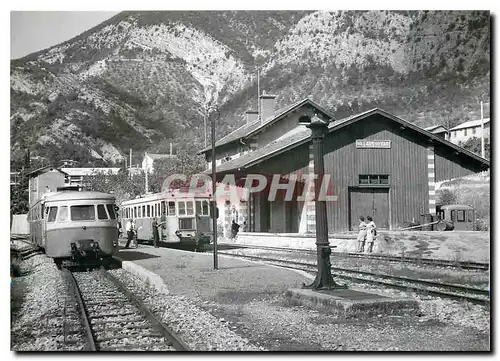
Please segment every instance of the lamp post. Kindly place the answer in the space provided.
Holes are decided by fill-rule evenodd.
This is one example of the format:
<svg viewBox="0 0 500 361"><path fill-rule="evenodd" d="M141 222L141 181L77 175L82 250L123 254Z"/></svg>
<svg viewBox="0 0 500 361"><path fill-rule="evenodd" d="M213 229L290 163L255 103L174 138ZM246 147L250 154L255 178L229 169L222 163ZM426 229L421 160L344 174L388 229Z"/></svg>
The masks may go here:
<svg viewBox="0 0 500 361"><path fill-rule="evenodd" d="M328 229L326 205L326 200L317 198L318 196L324 174L324 139L328 129L329 118L326 121L321 119L315 114L312 118L307 115L301 116L298 123L305 124L312 132L311 137L313 145L314 167L314 173L317 177L314 178L315 194L316 234L317 258L317 263L318 271L315 279L312 284L308 285L303 284L303 288L322 289L328 289L347 288L346 286L335 283L331 274L331 268L330 257L331 251L328 239Z"/></svg>
<svg viewBox="0 0 500 361"><path fill-rule="evenodd" d="M216 170L215 147L215 122L220 116L219 112L217 107L208 105L206 112L208 118L209 118L211 126L211 133L212 155L212 212L211 210L212 218L213 233L214 255L214 269L218 270L217 245L217 216L216 197L215 199L216 191Z"/></svg>

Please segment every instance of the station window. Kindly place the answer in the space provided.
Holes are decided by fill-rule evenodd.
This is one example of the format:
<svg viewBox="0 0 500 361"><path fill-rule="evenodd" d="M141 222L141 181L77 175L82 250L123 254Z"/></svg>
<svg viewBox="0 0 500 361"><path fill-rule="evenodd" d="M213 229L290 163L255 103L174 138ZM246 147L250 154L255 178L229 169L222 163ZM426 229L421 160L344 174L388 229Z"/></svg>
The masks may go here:
<svg viewBox="0 0 500 361"><path fill-rule="evenodd" d="M47 222L54 222L56 218L57 212L57 208L59 207L51 207L50 206L48 215L47 220Z"/></svg>
<svg viewBox="0 0 500 361"><path fill-rule="evenodd" d="M467 136L467 129L464 129L464 136Z"/></svg>
<svg viewBox="0 0 500 361"><path fill-rule="evenodd" d="M108 219L108 217L104 205L100 204L98 205L97 206L97 211L98 219Z"/></svg>
<svg viewBox="0 0 500 361"><path fill-rule="evenodd" d="M59 210L59 214L58 219L59 222L66 222L68 219L68 206L61 206Z"/></svg>
<svg viewBox="0 0 500 361"><path fill-rule="evenodd" d="M170 201L169 203L168 201L168 215L171 216L175 216L176 214L175 203L174 201Z"/></svg>
<svg viewBox="0 0 500 361"><path fill-rule="evenodd" d="M94 205L80 205L76 206L71 206L71 220L76 221L96 220L95 219L95 209ZM50 213L49 216L50 218Z"/></svg>
<svg viewBox="0 0 500 361"><path fill-rule="evenodd" d="M475 135L476 133L476 128L472 128L472 134Z"/></svg>
<svg viewBox="0 0 500 361"><path fill-rule="evenodd" d="M465 210L458 210L457 213L457 221L460 222L464 222L466 221Z"/></svg>
<svg viewBox="0 0 500 361"><path fill-rule="evenodd" d="M362 185L388 185L389 183L389 176L387 175L380 175L382 174L376 175L370 175L362 174L364 175L359 175L359 184Z"/></svg>

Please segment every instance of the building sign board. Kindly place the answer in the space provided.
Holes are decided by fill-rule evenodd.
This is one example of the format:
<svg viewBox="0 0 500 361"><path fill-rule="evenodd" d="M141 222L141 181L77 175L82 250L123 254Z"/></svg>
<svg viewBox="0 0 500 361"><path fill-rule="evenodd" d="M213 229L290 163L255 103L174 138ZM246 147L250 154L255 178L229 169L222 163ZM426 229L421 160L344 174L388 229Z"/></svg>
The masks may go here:
<svg viewBox="0 0 500 361"><path fill-rule="evenodd" d="M390 149L391 147L391 141L389 140L356 140L356 148L360 148L379 149Z"/></svg>

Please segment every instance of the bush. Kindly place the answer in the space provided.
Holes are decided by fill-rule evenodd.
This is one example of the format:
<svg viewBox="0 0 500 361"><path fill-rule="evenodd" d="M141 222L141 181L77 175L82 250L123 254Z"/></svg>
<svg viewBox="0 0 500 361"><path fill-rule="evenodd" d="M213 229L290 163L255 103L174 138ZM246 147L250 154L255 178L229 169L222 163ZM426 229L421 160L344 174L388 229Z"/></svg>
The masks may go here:
<svg viewBox="0 0 500 361"><path fill-rule="evenodd" d="M438 190L439 197L438 195L438 203L442 205L445 205L458 204L458 196L454 190L446 188Z"/></svg>

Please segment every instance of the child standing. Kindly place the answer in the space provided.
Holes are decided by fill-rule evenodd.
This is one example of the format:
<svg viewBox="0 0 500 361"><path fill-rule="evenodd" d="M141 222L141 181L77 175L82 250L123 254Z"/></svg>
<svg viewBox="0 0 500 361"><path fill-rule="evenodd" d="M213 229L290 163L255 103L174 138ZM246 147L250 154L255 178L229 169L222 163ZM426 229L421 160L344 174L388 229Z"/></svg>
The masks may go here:
<svg viewBox="0 0 500 361"><path fill-rule="evenodd" d="M367 253L372 253L373 251L373 245L376 238L376 228L377 228L371 216L366 217L368 221L367 228Z"/></svg>
<svg viewBox="0 0 500 361"><path fill-rule="evenodd" d="M357 252L358 252L362 253L364 250L366 234L367 234L367 225L364 220L364 216L360 216L359 219L360 222L358 227L359 231L357 239L358 243L358 247Z"/></svg>

